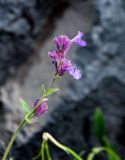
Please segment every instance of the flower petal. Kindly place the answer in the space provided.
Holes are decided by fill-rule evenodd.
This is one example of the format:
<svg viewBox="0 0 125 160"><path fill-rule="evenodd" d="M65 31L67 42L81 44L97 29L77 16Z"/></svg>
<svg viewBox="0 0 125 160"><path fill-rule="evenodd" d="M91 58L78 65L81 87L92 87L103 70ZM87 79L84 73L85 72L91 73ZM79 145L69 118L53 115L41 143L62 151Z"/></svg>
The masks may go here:
<svg viewBox="0 0 125 160"><path fill-rule="evenodd" d="M52 58L52 60L54 63L58 61L59 57L57 53L55 52L57 51L52 51L54 52L48 52L48 57Z"/></svg>
<svg viewBox="0 0 125 160"><path fill-rule="evenodd" d="M80 79L81 77L81 71L74 65L72 65L72 66L68 68L68 71L70 75L71 75L76 79Z"/></svg>
<svg viewBox="0 0 125 160"><path fill-rule="evenodd" d="M76 37L74 37L71 41L72 44L73 42L77 44L78 44L78 45L83 47L87 45L87 43L83 40L81 39L83 35L83 33L79 31Z"/></svg>

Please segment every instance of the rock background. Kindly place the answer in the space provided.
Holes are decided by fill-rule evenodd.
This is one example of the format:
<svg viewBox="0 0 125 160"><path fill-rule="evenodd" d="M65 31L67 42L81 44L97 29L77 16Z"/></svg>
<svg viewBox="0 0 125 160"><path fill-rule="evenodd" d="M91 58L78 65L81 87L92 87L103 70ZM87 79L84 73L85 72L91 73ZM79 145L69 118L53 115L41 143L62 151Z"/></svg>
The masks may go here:
<svg viewBox="0 0 125 160"><path fill-rule="evenodd" d="M63 143L71 147L79 152L83 149L88 151L94 146L98 146L99 144L92 128L92 116L94 111L97 106L101 106L104 112L107 126L109 131L109 135L112 143L116 146L124 160L125 157L125 139L124 137L125 133L124 129L125 125L125 56L124 52L125 48L124 41L125 43L125 4L124 0L98 0L60 1L54 2L51 0L45 2L41 1L30 1L23 2L18 0L18 4L7 1L0 1L1 13L7 12L1 16L0 23L0 33L1 37L0 44L1 51L0 56L0 82L1 86L0 93L0 109L1 113L0 120L0 157L2 152L15 129L23 116L22 111L19 105L19 97L23 97L25 99L32 105L34 99L40 95L40 87L41 83L49 83L49 78L51 75L52 68L50 62L47 57L47 51L52 50L53 46L51 38L61 33L66 34L73 38L79 29L80 30L86 33L85 38L88 43L87 48L72 47L70 56L74 61L83 70L83 79L76 81L67 76L55 84L60 86L63 90L58 95L54 95L50 100L51 104L49 111L40 121L32 126L25 127L17 139L11 153L17 160L22 160L32 159L32 157L38 153L40 145L41 136L43 131L48 131ZM53 159L71 159L63 153L58 152L52 145Z"/></svg>

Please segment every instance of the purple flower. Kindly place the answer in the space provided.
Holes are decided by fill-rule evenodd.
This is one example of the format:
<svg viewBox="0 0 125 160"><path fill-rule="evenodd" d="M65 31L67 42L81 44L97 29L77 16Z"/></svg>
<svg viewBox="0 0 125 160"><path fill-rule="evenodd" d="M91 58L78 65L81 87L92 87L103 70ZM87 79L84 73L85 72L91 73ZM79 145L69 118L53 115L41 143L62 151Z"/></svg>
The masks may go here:
<svg viewBox="0 0 125 160"><path fill-rule="evenodd" d="M38 117L42 115L42 113L43 115L45 111L46 112L48 108L46 101L49 99L43 99L41 103L36 110L36 114ZM36 99L34 103L34 107L35 107L40 99Z"/></svg>
<svg viewBox="0 0 125 160"><path fill-rule="evenodd" d="M52 61L55 65L57 74L60 76L62 76L66 73L68 73L74 77L75 79L79 79L81 77L81 73L79 69L78 69L75 64L74 66L66 57L66 55L68 51L72 45L74 43L78 44L78 45L83 47L86 46L86 42L85 41L81 39L83 35L83 33L79 31L77 35L77 36L70 40L67 36L63 35L59 36L54 38L54 41L56 46L56 50L52 51L53 52L48 52L48 56L53 59L52 60Z"/></svg>
<svg viewBox="0 0 125 160"><path fill-rule="evenodd" d="M69 73L71 75L76 79L82 78L81 77L81 71L75 66L77 65L74 65L71 63L72 62L66 59L62 59L60 63L57 68L57 72L59 76L63 76L65 73Z"/></svg>
<svg viewBox="0 0 125 160"><path fill-rule="evenodd" d="M71 41L67 36L63 35L62 35L58 37L53 38L55 39L54 40L56 47L56 53L62 58L64 58L67 50L68 49L70 45L70 41Z"/></svg>

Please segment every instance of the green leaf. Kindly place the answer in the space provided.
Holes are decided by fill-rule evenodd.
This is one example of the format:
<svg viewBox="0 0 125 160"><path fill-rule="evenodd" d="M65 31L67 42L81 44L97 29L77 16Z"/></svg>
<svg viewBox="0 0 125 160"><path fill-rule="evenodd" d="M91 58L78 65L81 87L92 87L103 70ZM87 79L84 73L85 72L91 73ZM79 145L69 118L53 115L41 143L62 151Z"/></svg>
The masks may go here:
<svg viewBox="0 0 125 160"><path fill-rule="evenodd" d="M25 112L25 113L29 113L30 111L28 103L24 100L22 99L20 99L20 102L22 107Z"/></svg>
<svg viewBox="0 0 125 160"><path fill-rule="evenodd" d="M57 88L49 88L51 89L47 89L43 95L45 97L49 96L49 95L53 94L58 91L60 90Z"/></svg>
<svg viewBox="0 0 125 160"><path fill-rule="evenodd" d="M104 147L105 151L109 154L107 154L109 160L121 160L121 159L118 153L113 150L113 149L108 147Z"/></svg>
<svg viewBox="0 0 125 160"><path fill-rule="evenodd" d="M96 134L97 137L102 145L105 145L104 137L107 137L107 130L105 125L104 116L102 110L99 108L97 108L94 114L94 126ZM108 141L108 138L107 139Z"/></svg>
<svg viewBox="0 0 125 160"><path fill-rule="evenodd" d="M92 151L88 156L87 160L93 160L95 156L101 152L105 151L107 154L108 160L121 160L120 156L113 150L111 148L107 147L96 147L92 149Z"/></svg>
<svg viewBox="0 0 125 160"><path fill-rule="evenodd" d="M102 147L94 147L92 150L93 153L97 154L103 151L105 149Z"/></svg>
<svg viewBox="0 0 125 160"><path fill-rule="evenodd" d="M105 148L106 147L113 151L114 152L119 155L118 151L117 150L114 145L111 144L108 138L109 137L103 137L103 140L105 144Z"/></svg>
<svg viewBox="0 0 125 160"><path fill-rule="evenodd" d="M105 124L103 112L102 113L101 109L98 108L98 110L97 108L94 114L94 125L96 133L97 136L101 144L105 147L105 151L107 152L108 159L111 160L120 160L119 154L118 152L112 144L111 144L107 134L107 130ZM116 155L117 159L115 157Z"/></svg>
<svg viewBox="0 0 125 160"><path fill-rule="evenodd" d="M95 156L95 154L91 152L88 156L87 160L93 160Z"/></svg>
<svg viewBox="0 0 125 160"><path fill-rule="evenodd" d="M93 160L96 155L105 150L104 149L103 147L94 147L92 150L92 151L88 156L87 160Z"/></svg>

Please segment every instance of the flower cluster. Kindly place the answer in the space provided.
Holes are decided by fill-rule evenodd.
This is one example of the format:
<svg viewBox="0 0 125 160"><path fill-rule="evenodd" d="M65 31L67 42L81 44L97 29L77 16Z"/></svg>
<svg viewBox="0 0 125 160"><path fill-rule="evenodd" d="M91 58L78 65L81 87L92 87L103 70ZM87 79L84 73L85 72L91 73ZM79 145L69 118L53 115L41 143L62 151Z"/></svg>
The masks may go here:
<svg viewBox="0 0 125 160"><path fill-rule="evenodd" d="M77 35L77 36L70 40L67 36L63 35L56 37L55 36L54 42L56 46L56 50L52 51L53 52L48 52L48 56L53 59L52 60L52 61L55 66L56 70L56 74L60 76L62 76L66 73L70 74L71 75L76 79L82 78L81 77L81 71L75 66L77 65L73 65L70 60L69 61L66 57L68 51L74 42L75 43L78 45L83 47L86 46L86 42L85 41L81 39L83 35L83 33L79 31Z"/></svg>
<svg viewBox="0 0 125 160"><path fill-rule="evenodd" d="M13 144L18 133L21 129L26 123L31 123L30 119L34 117L35 116L39 117L44 114L47 110L48 109L47 100L49 99L45 98L58 91L58 88L52 88L52 86L57 76L62 76L66 73L70 74L71 75L76 79L79 79L81 76L81 71L75 66L77 65L73 65L70 60L69 61L66 57L68 51L72 45L74 43L78 44L78 45L83 47L86 46L86 42L83 40L82 39L83 33L79 31L77 35L73 39L69 39L67 36L63 35L61 35L57 37L56 36L54 40L56 47L55 51L49 52L48 51L48 55L51 59L52 57L52 61L55 66L56 70L55 76L53 77L52 81L47 89L43 86L43 91L42 89L43 94L41 98L40 99L36 99L34 103L34 107L31 111L27 102L21 99L20 101L23 108L26 113L26 115L24 119L15 132L12 137L6 149L2 158L2 160L6 160L6 159L11 148ZM67 147L68 150L65 150L66 147L65 146L58 143L52 136L52 139L50 134L49 137L54 142L52 143L59 144L60 148L61 148L66 151L72 155L75 155L74 158L79 159L81 159L76 153L69 148ZM45 152L47 151L43 149L45 143L42 144L43 148L42 147L43 152ZM44 154L42 154L42 159L44 159ZM47 143L47 141L46 136L44 140L46 140ZM48 156L49 158L51 157L49 156Z"/></svg>
<svg viewBox="0 0 125 160"><path fill-rule="evenodd" d="M66 36L65 35L61 35L57 37L54 38L54 42L56 46L56 50L52 51L53 52L48 52L48 56L53 59L52 60L52 61L55 66L56 70L56 75L61 76L62 76L66 73L70 74L71 75L76 79L82 78L81 77L81 72L77 67L77 66L71 63L71 61L66 58L67 53L70 48L74 42L75 43L78 45L83 47L86 46L86 42L83 40L82 39L83 33L79 31L77 35L77 36L72 39L70 39ZM48 107L46 101L47 101L46 97L45 99L43 99L41 103L36 109L35 113L38 117L42 115L43 113L47 111ZM34 103L34 107L36 106L39 101L39 99L37 99Z"/></svg>

